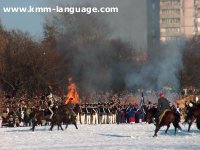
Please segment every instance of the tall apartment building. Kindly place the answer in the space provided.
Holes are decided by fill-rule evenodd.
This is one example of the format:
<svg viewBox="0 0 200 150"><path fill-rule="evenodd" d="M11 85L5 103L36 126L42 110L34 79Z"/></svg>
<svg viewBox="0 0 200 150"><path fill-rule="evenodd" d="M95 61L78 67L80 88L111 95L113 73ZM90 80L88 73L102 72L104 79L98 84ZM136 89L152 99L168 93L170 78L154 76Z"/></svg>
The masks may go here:
<svg viewBox="0 0 200 150"><path fill-rule="evenodd" d="M160 0L160 40L162 41L175 40L180 38L181 37L192 37L193 35L200 34L200 0Z"/></svg>
<svg viewBox="0 0 200 150"><path fill-rule="evenodd" d="M158 50L160 46L160 26L159 22L160 14L159 16L160 5L159 0L146 0L147 8L146 7L147 11L146 10L147 14L147 47L149 54L150 58L152 56L150 55L155 53L154 52Z"/></svg>
<svg viewBox="0 0 200 150"><path fill-rule="evenodd" d="M195 6L194 17L194 31L196 35L200 35L200 0L195 0L195 4L194 2Z"/></svg>

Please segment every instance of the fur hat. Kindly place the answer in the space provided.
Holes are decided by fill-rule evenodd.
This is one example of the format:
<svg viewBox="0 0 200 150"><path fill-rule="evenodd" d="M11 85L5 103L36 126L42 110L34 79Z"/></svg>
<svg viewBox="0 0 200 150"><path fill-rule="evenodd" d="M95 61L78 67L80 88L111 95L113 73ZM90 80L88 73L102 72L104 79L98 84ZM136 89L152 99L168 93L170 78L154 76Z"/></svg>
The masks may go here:
<svg viewBox="0 0 200 150"><path fill-rule="evenodd" d="M160 98L164 97L164 93L160 92L162 93L159 94Z"/></svg>

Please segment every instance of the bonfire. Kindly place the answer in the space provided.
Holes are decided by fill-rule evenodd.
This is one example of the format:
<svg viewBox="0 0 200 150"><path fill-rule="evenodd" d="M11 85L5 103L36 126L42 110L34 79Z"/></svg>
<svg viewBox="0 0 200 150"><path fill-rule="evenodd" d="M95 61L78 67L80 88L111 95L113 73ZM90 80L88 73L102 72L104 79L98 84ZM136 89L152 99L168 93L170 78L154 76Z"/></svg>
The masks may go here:
<svg viewBox="0 0 200 150"><path fill-rule="evenodd" d="M70 98L73 98L72 103L74 104L79 103L79 95L77 91L77 89L75 83L73 83L71 76L69 79L68 77L69 86L67 87L68 91L67 98L66 96L65 104L67 104L68 103Z"/></svg>

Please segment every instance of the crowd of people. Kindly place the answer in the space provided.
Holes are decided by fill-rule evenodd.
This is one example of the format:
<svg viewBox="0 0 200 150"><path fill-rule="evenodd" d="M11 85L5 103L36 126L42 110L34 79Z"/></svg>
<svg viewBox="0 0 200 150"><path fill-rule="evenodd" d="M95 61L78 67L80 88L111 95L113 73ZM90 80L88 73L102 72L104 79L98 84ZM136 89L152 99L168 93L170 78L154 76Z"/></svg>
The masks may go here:
<svg viewBox="0 0 200 150"><path fill-rule="evenodd" d="M136 93L129 91L124 91L120 93L108 92L103 93L103 92L98 93L94 92L89 96L84 96L79 100L79 104L75 105L80 107L80 109L78 121L83 124L88 123L86 124L118 123L127 123L144 121L145 112L145 108L149 109L153 107L157 107L157 102L159 95L159 91L157 92L152 90L148 90L144 91L139 89ZM65 102L65 97L60 98L60 97L51 94L48 96L36 96L32 98L25 96L19 98L11 97L7 97L1 98L1 115L3 119L2 121L2 125L14 126L14 121L16 126L25 126L29 123L28 117L32 111L36 109L39 110L43 110L47 115L50 111L50 119L53 114L53 109L54 109ZM177 94L172 92L164 92L166 93L165 97L172 102L171 104L175 109L180 107L174 102L181 96ZM95 112L98 113L98 119L94 119Z"/></svg>

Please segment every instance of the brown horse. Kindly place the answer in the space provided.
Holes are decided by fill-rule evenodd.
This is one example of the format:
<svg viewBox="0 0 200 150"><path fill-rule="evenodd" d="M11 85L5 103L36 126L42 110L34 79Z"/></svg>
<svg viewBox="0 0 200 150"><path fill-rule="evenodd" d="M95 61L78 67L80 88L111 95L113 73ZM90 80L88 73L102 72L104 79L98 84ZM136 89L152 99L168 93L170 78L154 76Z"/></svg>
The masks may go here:
<svg viewBox="0 0 200 150"><path fill-rule="evenodd" d="M186 112L185 113L186 115L184 123L188 123L189 124L188 128L188 132L190 132L190 129L193 122L197 119L197 127L200 131L200 105L196 105L194 104L191 106L188 105L186 108Z"/></svg>
<svg viewBox="0 0 200 150"><path fill-rule="evenodd" d="M58 131L60 126L61 130L63 130L62 126L62 122L64 124L66 124L65 130L67 128L69 124L75 124L73 125L77 128L75 129L78 129L76 122L76 116L72 114L70 109L66 108L66 105L61 105L55 112L51 120L51 126L49 130L52 131L54 126L57 125L58 125Z"/></svg>
<svg viewBox="0 0 200 150"><path fill-rule="evenodd" d="M51 121L50 116L51 115L46 115L45 116L44 111L40 110L33 110L30 115L30 119L32 120L32 126L31 130L34 131L35 130L35 126L40 125L42 125L43 121Z"/></svg>
<svg viewBox="0 0 200 150"><path fill-rule="evenodd" d="M165 132L166 134L169 128L171 123L173 123L173 125L175 128L175 133L174 133L175 135L178 127L181 131L181 127L179 125L180 119L180 115L179 115L176 113L170 110L168 111L166 111L166 112L163 116L161 120L155 124L156 128L155 130L154 137L157 136L157 132L159 131L161 127L166 125L167 126L167 130L166 128ZM153 119L156 118L157 112L158 112L157 108L152 108L148 110L147 113L147 118L146 118L148 123L153 123Z"/></svg>

